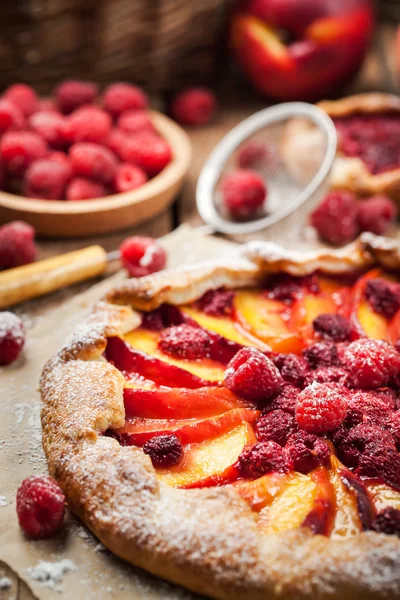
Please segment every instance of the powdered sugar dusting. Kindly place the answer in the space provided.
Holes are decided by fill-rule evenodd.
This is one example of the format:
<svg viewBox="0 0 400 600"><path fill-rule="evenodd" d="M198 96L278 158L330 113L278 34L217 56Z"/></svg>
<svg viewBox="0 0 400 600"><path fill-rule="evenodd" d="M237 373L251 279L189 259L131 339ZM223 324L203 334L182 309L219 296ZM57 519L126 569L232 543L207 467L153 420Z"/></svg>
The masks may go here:
<svg viewBox="0 0 400 600"><path fill-rule="evenodd" d="M19 342L23 342L24 338L24 330L22 322L17 315L8 311L0 312L0 339L4 338L7 335L11 335L13 339Z"/></svg>
<svg viewBox="0 0 400 600"><path fill-rule="evenodd" d="M4 507L8 506L9 503L5 495L0 495L0 507Z"/></svg>
<svg viewBox="0 0 400 600"><path fill-rule="evenodd" d="M44 586L58 592L62 591L60 584L62 582L64 575L72 571L78 570L78 567L70 559L62 559L61 561L55 562L40 561L36 566L27 569L29 576L34 580L39 582Z"/></svg>
<svg viewBox="0 0 400 600"><path fill-rule="evenodd" d="M0 580L0 590L6 590L12 587L12 581L10 578L6 577L1 577Z"/></svg>

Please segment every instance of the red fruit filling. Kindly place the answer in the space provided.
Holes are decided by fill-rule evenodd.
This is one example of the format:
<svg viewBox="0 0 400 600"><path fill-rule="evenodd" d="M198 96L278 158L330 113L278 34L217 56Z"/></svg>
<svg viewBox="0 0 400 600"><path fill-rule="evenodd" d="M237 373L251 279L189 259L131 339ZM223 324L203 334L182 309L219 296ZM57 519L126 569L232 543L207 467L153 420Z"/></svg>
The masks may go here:
<svg viewBox="0 0 400 600"><path fill-rule="evenodd" d="M10 312L0 312L0 365L4 366L12 363L18 358L23 348L25 341L25 333L23 324L17 315Z"/></svg>
<svg viewBox="0 0 400 600"><path fill-rule="evenodd" d="M224 207L233 218L239 220L244 220L253 218L261 211L267 197L267 189L264 180L257 172L247 169L239 169L224 176L220 187L222 202Z"/></svg>
<svg viewBox="0 0 400 600"><path fill-rule="evenodd" d="M371 197L359 203L358 217L358 221L361 231L368 231L378 235L384 235L396 221L398 212L397 207L391 199L382 195Z"/></svg>
<svg viewBox="0 0 400 600"><path fill-rule="evenodd" d="M185 324L166 328L162 333L158 344L160 349L166 354L174 357L193 360L210 356L211 340L210 336L201 327L195 327Z"/></svg>
<svg viewBox="0 0 400 600"><path fill-rule="evenodd" d="M377 477L381 479L386 483L400 491L400 456L395 447L391 447L381 441L376 443L367 445L364 452L360 454L357 470L358 475L370 477Z"/></svg>
<svg viewBox="0 0 400 600"><path fill-rule="evenodd" d="M184 452L182 444L177 436L173 434L167 434L165 435L155 436L146 442L143 447L144 453L150 456L152 463L154 467L165 468L178 464L183 456Z"/></svg>
<svg viewBox="0 0 400 600"><path fill-rule="evenodd" d="M350 338L351 328L349 321L341 315L337 314L323 313L314 319L312 324L315 331L319 334L321 338L329 339L335 342L344 342Z"/></svg>
<svg viewBox="0 0 400 600"><path fill-rule="evenodd" d="M298 396L301 390L298 388L291 385L285 385L280 392L272 401L266 408L265 410L281 410L289 413L294 415L297 403Z"/></svg>
<svg viewBox="0 0 400 600"><path fill-rule="evenodd" d="M258 441L273 441L283 446L285 445L290 435L298 429L296 421L293 415L280 409L277 409L264 414L256 421L256 433Z"/></svg>
<svg viewBox="0 0 400 600"><path fill-rule="evenodd" d="M320 367L315 370L309 371L306 376L304 380L304 388L310 385L314 382L325 384L333 383L345 386L347 381L348 376L347 372L341 367Z"/></svg>
<svg viewBox="0 0 400 600"><path fill-rule="evenodd" d="M308 363L303 358L293 354L279 354L271 359L278 368L285 382L297 387L303 387L304 381L306 376L309 371Z"/></svg>
<svg viewBox="0 0 400 600"><path fill-rule="evenodd" d="M380 314L389 319L391 319L400 308L400 288L399 284L394 284L379 278L367 280L367 282L364 290L365 297L374 312Z"/></svg>
<svg viewBox="0 0 400 600"><path fill-rule="evenodd" d="M333 245L342 245L351 241L355 238L358 232L358 205L356 199L351 193L342 191L335 191L327 194L321 203L311 214L310 218L312 226L315 228L322 240Z"/></svg>
<svg viewBox="0 0 400 600"><path fill-rule="evenodd" d="M400 510L390 507L386 507L376 516L372 523L371 528L378 533L382 533L392 535L396 535L400 538Z"/></svg>
<svg viewBox="0 0 400 600"><path fill-rule="evenodd" d="M30 263L35 260L37 252L35 244L35 231L33 227L22 221L13 221L0 227L0 268L11 268Z"/></svg>
<svg viewBox="0 0 400 600"><path fill-rule="evenodd" d="M355 387L363 389L372 389L384 386L395 376L399 373L400 367L400 355L393 346L381 340L365 339L361 339L353 342L344 350L344 366L349 374L349 382Z"/></svg>
<svg viewBox="0 0 400 600"><path fill-rule="evenodd" d="M295 277L285 274L276 274L269 277L266 282L266 292L269 299L278 300L290 303L295 300L298 295L302 294L305 290L313 294L318 293L319 289L319 285L318 280L315 276Z"/></svg>
<svg viewBox="0 0 400 600"><path fill-rule="evenodd" d="M205 313L211 316L228 316L232 314L233 308L234 292L222 289L210 290L203 295L196 303L197 307Z"/></svg>
<svg viewBox="0 0 400 600"><path fill-rule="evenodd" d="M302 391L299 395L295 413L297 422L301 428L310 433L323 433L334 430L339 427L346 417L347 407L347 398L343 394L340 388L325 384L314 383Z"/></svg>
<svg viewBox="0 0 400 600"><path fill-rule="evenodd" d="M21 528L27 536L33 539L40 539L52 536L62 526L65 509L65 497L59 485L50 477L40 477L32 476L22 482L17 491L16 504L16 509L19 523Z"/></svg>
<svg viewBox="0 0 400 600"><path fill-rule="evenodd" d="M283 383L282 377L272 361L259 351L253 348L242 348L229 363L225 375L225 383L226 387L239 396L251 400L262 402L267 402L279 393Z"/></svg>
<svg viewBox="0 0 400 600"><path fill-rule="evenodd" d="M374 423L379 422L381 418L384 418L385 414L391 409L387 402L379 397L379 396L373 393L365 391L359 391L349 396L348 407L354 417L358 411L361 420L365 420Z"/></svg>
<svg viewBox="0 0 400 600"><path fill-rule="evenodd" d="M338 451L339 456L346 466L354 468L358 466L361 455L366 452L368 447L376 445L383 444L388 448L394 448L394 440L390 433L384 430L377 425L360 423L348 431L342 430L334 433L332 439Z"/></svg>
<svg viewBox="0 0 400 600"><path fill-rule="evenodd" d="M303 351L303 355L307 361L311 369L316 369L320 367L328 367L337 366L339 363L339 359L337 347L332 342L318 342L311 345Z"/></svg>
<svg viewBox="0 0 400 600"><path fill-rule="evenodd" d="M319 466L327 464L331 453L326 440L313 434L300 430L289 437L285 448L287 455L289 464L297 471L303 473L307 473Z"/></svg>
<svg viewBox="0 0 400 600"><path fill-rule="evenodd" d="M286 459L284 451L280 445L273 441L267 441L265 442L259 442L250 448L244 450L238 460L238 466L240 474L244 477L253 478L257 478L272 471L286 471Z"/></svg>
<svg viewBox="0 0 400 600"><path fill-rule="evenodd" d="M217 101L215 96L211 90L199 87L194 87L181 92L177 94L171 104L170 110L173 118L183 125L196 126L202 126L208 123L212 118L217 107Z"/></svg>
<svg viewBox="0 0 400 600"><path fill-rule="evenodd" d="M131 277L141 277L162 270L166 264L166 251L161 247L157 241L152 238L141 236L134 236L126 239L120 246L120 254L123 265Z"/></svg>

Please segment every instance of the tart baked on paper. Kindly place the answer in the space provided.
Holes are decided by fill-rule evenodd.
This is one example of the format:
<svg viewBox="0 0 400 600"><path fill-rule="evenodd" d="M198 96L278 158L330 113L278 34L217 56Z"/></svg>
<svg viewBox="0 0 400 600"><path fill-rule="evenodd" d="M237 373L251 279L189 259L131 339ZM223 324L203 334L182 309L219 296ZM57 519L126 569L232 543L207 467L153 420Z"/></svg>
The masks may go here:
<svg viewBox="0 0 400 600"><path fill-rule="evenodd" d="M313 335L309 321L322 306L325 312L340 293L338 307L344 305L345 289L357 290L357 303L350 312L358 327L393 336L393 325L359 297L360 286L353 288L355 274L363 273L364 283L372 278L393 282L393 272L400 269L400 244L366 233L356 242L341 250L300 254L285 251L274 244L255 242L243 246L227 258L127 281L109 293L95 308L87 321L47 364L41 378L43 443L51 475L61 484L71 508L113 553L152 573L191 590L220 599L400 598L400 538L368 529L375 514L388 505L400 508L400 491L379 478L360 477L351 469L341 465L333 450L328 461L305 474L291 470L263 474L264 487L258 488L260 481L239 473L238 461L223 463L227 455L256 443L253 413L259 418L260 407L230 395L228 405L235 426L221 428L222 409L214 415L189 416L203 407L208 388L215 393L208 398L211 403L228 394L221 380L226 365L206 357L187 360L175 352L174 341L165 355L160 348L160 335L165 341L165 326L176 327L182 318L200 324L203 332L222 329L226 335L214 337L225 353L236 349L235 344L255 347L275 358L295 348L298 354L305 339ZM183 462L169 468L155 468L141 448L154 432L167 427L185 437ZM269 292L271 279L300 286L291 301L283 293L291 318L299 302L302 311L296 311L296 328L286 326L280 302ZM223 306L233 302L236 312L246 316L237 329L232 316ZM170 410L187 410L183 419L169 419L168 427L165 419ZM266 307L263 336L256 336L260 324L256 317ZM132 356L141 362L145 356L146 368L128 369ZM204 435L204 419L215 433ZM140 416L127 415L134 405ZM215 469L200 461L219 462ZM152 401L157 419L151 421ZM180 402L179 393L193 402ZM233 417L244 415L239 426ZM181 377L187 386L177 387ZM152 397L150 404L138 398ZM369 490L366 495L359 491L360 486ZM326 436L326 443L332 444L332 436ZM168 400L158 406L157 398Z"/></svg>
<svg viewBox="0 0 400 600"><path fill-rule="evenodd" d="M380 194L387 194L400 202L400 97L394 95L381 93L364 93L337 100L320 102L317 106L324 110L334 121L338 131L338 150L331 176L331 184L333 188L347 190L361 196ZM309 122L298 119L290 122L287 126L281 150L283 159L296 179L307 177L317 169L323 156L323 143L320 132Z"/></svg>

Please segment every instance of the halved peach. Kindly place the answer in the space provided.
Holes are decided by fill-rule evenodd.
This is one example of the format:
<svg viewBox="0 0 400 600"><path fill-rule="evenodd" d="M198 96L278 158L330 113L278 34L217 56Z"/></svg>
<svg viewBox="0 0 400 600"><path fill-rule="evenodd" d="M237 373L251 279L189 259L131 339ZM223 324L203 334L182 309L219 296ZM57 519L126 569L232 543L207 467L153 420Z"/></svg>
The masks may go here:
<svg viewBox="0 0 400 600"><path fill-rule="evenodd" d="M246 290L236 292L234 302L234 317L244 329L264 342L275 351L289 353L299 353L303 347L303 343L299 332L291 329L288 323L288 307L282 302L269 299L259 293L259 291Z"/></svg>
<svg viewBox="0 0 400 600"><path fill-rule="evenodd" d="M240 408L254 408L251 402L239 398L226 388L220 387L206 387L194 389L176 388L162 388L152 389L132 388L126 387L124 391L124 402L127 417L137 417L157 419L180 419L203 418L218 415L230 410Z"/></svg>
<svg viewBox="0 0 400 600"><path fill-rule="evenodd" d="M392 507L400 511L400 492L396 490L387 484L379 482L366 482L366 488L370 497L375 508L378 512L382 510L387 507Z"/></svg>
<svg viewBox="0 0 400 600"><path fill-rule="evenodd" d="M254 423L260 414L260 411L250 409L240 408L227 411L219 415L203 419L167 420L135 418L127 421L124 426L115 432L121 442L125 445L131 445L142 446L150 439L155 436L171 433L175 434L183 444L198 443L207 439L211 439L231 430L237 426L244 422Z"/></svg>
<svg viewBox="0 0 400 600"><path fill-rule="evenodd" d="M182 488L207 487L232 481L238 477L238 471L236 465L238 458L246 446L252 445L257 441L251 425L244 423L234 429L216 438L198 443L190 444L185 447L183 460L178 465L165 469L157 469L157 477L163 482L171 486Z"/></svg>
<svg viewBox="0 0 400 600"><path fill-rule="evenodd" d="M331 538L338 539L355 536L361 531L362 527L357 505L355 494L350 491L344 484L338 472L343 466L334 455L331 455L331 464L329 470L330 481L334 489L336 500L336 511L331 534Z"/></svg>
<svg viewBox="0 0 400 600"><path fill-rule="evenodd" d="M281 494L284 489L295 476L294 472L284 473L273 472L254 480L240 480L235 482L231 485L239 495L245 499L253 510L258 512L263 508L271 504L277 496Z"/></svg>

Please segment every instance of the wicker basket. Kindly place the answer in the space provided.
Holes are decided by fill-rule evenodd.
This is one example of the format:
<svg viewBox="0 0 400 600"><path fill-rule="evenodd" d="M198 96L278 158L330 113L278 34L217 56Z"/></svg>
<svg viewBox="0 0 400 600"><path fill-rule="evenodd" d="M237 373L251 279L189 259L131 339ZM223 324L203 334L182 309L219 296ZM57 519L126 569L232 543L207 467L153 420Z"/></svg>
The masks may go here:
<svg viewBox="0 0 400 600"><path fill-rule="evenodd" d="M102 82L121 79L140 83L150 90L172 90L192 82L205 82L212 77L218 65L219 52L232 0L9 0L0 2L0 82L2 87L16 81L32 83L40 92L47 92L50 86L67 77L89 78Z"/></svg>

